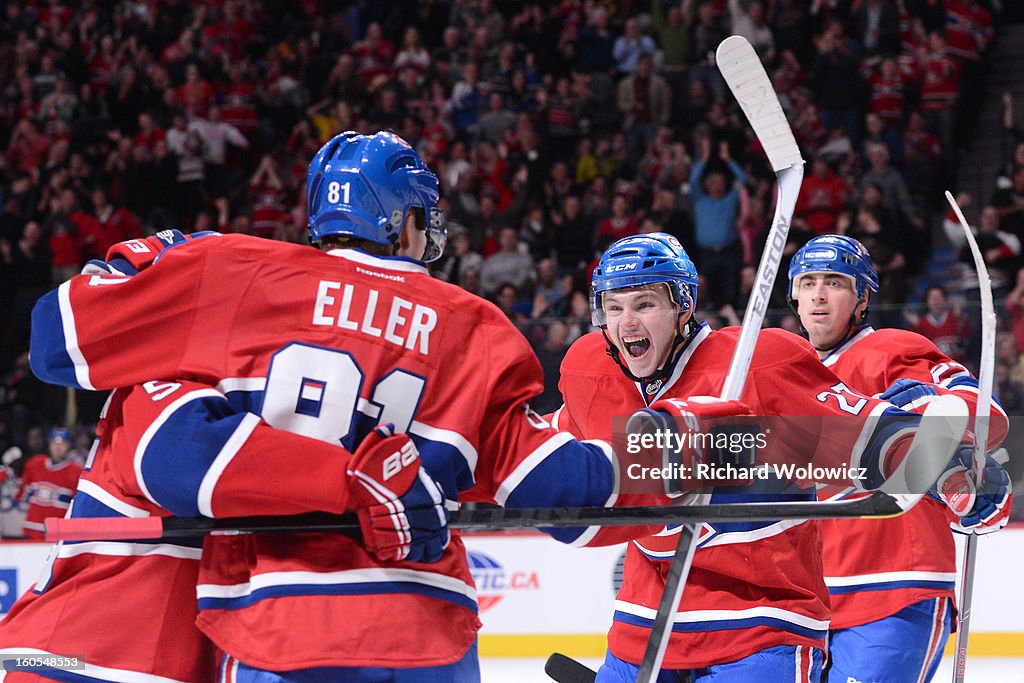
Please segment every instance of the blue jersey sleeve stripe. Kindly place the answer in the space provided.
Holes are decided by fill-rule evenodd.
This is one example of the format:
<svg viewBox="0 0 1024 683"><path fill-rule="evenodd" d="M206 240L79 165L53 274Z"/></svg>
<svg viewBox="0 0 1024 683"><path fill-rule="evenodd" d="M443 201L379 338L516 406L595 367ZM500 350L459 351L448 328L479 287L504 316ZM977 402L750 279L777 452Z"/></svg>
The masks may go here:
<svg viewBox="0 0 1024 683"><path fill-rule="evenodd" d="M213 517L212 504L213 493L220 478L224 471L261 421L259 417L251 413L243 413L241 421L220 450L204 476L200 485L197 497L197 506L201 514L208 517Z"/></svg>
<svg viewBox="0 0 1024 683"><path fill-rule="evenodd" d="M34 374L42 381L62 386L84 388L78 381L75 365L67 349L58 299L58 290L52 290L38 299L33 309L30 336L30 366Z"/></svg>
<svg viewBox="0 0 1024 683"><path fill-rule="evenodd" d="M223 450L248 414L233 412L224 397L213 389L205 389L187 393L168 406L147 429L139 443L134 458L134 467L140 488L151 501L177 515L195 516L201 514L199 500L204 478Z"/></svg>
<svg viewBox="0 0 1024 683"><path fill-rule="evenodd" d="M532 461L529 457L519 468L526 466L518 481L501 502L506 507L578 507L611 505L615 498L615 472L610 453L598 442L577 442L568 434L561 434L544 445L557 444L554 448ZM598 527L539 528L562 543L582 545L589 541L597 531ZM513 477L509 477L502 485L506 485Z"/></svg>

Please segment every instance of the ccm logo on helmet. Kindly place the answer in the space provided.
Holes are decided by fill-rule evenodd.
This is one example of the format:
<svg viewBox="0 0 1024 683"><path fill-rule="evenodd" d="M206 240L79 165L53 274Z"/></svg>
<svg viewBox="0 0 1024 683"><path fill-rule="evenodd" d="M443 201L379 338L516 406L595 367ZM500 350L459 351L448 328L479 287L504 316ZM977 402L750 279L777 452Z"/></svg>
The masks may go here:
<svg viewBox="0 0 1024 683"><path fill-rule="evenodd" d="M635 263L629 263L627 264L611 265L607 267L606 272L609 273L628 270L635 270L639 264Z"/></svg>

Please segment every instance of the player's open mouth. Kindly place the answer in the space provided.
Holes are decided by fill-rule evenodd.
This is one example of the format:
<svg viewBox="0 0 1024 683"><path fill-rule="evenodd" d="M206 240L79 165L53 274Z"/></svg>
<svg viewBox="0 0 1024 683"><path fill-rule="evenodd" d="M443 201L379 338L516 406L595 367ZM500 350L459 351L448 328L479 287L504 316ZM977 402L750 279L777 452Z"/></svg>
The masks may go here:
<svg viewBox="0 0 1024 683"><path fill-rule="evenodd" d="M622 340L629 355L634 358L638 358L644 355L650 347L650 340L644 337L638 337L632 336L630 337L623 337Z"/></svg>

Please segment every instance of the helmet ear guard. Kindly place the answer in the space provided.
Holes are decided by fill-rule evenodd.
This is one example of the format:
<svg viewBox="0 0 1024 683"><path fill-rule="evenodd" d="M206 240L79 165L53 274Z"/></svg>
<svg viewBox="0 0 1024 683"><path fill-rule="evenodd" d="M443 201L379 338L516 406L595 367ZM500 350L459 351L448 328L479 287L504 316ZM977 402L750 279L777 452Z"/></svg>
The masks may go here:
<svg viewBox="0 0 1024 683"><path fill-rule="evenodd" d="M606 327L607 321L601 296L608 291L655 284L665 284L673 301L680 307L680 315L692 310L697 293L698 280L695 266L677 239L666 233L652 233L624 238L611 245L602 256L592 278L591 299L592 324L598 327Z"/></svg>

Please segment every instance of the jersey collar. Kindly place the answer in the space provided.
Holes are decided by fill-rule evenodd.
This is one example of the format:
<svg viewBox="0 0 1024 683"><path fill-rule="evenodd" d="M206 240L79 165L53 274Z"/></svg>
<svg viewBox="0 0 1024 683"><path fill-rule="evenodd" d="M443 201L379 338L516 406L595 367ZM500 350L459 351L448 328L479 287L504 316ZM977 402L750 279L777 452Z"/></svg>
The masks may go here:
<svg viewBox="0 0 1024 683"><path fill-rule="evenodd" d="M825 367L829 367L836 363L842 354L853 345L867 336L875 332L870 325L865 325L855 334L848 338L838 346L833 349L826 357L820 360Z"/></svg>
<svg viewBox="0 0 1024 683"><path fill-rule="evenodd" d="M385 257L375 256L358 249L346 248L339 248L325 252L330 255L340 257L364 265L386 270L425 274L428 272L424 263L418 260L401 256Z"/></svg>
<svg viewBox="0 0 1024 683"><path fill-rule="evenodd" d="M676 359L672 372L653 396L646 394L641 383L634 383L647 406L663 397L674 385L682 374L689 359L697 349L710 335L712 331L707 322L701 322L699 330L683 349Z"/></svg>

